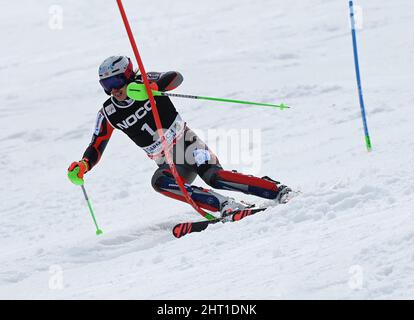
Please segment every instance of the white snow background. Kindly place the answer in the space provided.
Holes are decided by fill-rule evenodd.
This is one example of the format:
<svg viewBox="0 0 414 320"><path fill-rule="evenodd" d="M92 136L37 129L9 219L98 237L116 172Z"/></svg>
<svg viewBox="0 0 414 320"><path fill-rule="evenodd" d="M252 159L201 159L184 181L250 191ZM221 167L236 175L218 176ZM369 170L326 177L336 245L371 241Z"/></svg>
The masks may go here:
<svg viewBox="0 0 414 320"><path fill-rule="evenodd" d="M170 229L176 223L201 219L189 205L166 198L151 190L150 179L157 166L122 133L115 132L99 165L87 174L85 184L104 235L97 236L80 188L71 184L66 176L69 163L80 159L91 138L97 112L106 97L97 80L98 65L108 56L118 54L133 55L115 0L71 0L37 1L6 1L0 11L1 52L0 67L0 177L0 299L291 299L409 299L414 297L414 110L414 2L407 0L379 0L357 1L363 10L362 28L357 33L367 115L373 146L371 154L366 151L357 95L349 20L348 1L296 0L123 1L147 71L179 70L184 76L184 83L174 92L287 104L292 108L285 110L181 99L172 99L183 117L200 135L208 129L260 130L262 139L251 143L260 145L260 168L254 172L242 164L225 164L228 169L269 176L302 191L302 195L290 203L235 223L213 225L203 232L175 240ZM264 201L242 194L223 192L238 199ZM194 184L205 186L198 178Z"/></svg>

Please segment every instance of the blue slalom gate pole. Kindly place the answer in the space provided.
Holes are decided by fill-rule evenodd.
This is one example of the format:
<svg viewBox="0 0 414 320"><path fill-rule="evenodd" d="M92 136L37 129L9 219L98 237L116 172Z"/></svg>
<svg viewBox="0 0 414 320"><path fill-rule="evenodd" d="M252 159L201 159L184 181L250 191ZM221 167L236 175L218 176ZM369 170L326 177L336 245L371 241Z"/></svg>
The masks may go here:
<svg viewBox="0 0 414 320"><path fill-rule="evenodd" d="M355 17L353 1L351 0L349 3L350 13L352 32L353 48L356 74L358 90L360 106L362 117L364 129L366 146L368 151L372 150L371 142L368 129L365 110L361 81L359 64L357 44L356 38L356 34Z"/></svg>

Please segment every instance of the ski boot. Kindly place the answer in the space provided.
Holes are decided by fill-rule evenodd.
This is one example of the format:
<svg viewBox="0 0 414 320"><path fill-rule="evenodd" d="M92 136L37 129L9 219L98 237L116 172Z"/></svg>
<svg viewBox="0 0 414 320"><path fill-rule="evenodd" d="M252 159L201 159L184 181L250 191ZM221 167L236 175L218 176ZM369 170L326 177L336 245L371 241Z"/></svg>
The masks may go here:
<svg viewBox="0 0 414 320"><path fill-rule="evenodd" d="M254 207L256 205L252 204L249 204L245 202L236 202L234 198L228 198L228 200L222 203L220 213L220 218L222 218L221 222L225 223L226 222L232 221L231 219L232 213L236 212L234 211L242 210Z"/></svg>
<svg viewBox="0 0 414 320"><path fill-rule="evenodd" d="M278 187L279 191L277 196L275 200L276 201L281 204L285 204L285 203L289 202L289 201L293 195L292 189L284 185L279 185Z"/></svg>
<svg viewBox="0 0 414 320"><path fill-rule="evenodd" d="M290 200L294 193L291 188L281 184L280 183L279 181L276 181L267 176L263 176L262 179L274 182L275 183L276 183L278 190L279 191L274 201L280 204L284 204L286 203Z"/></svg>

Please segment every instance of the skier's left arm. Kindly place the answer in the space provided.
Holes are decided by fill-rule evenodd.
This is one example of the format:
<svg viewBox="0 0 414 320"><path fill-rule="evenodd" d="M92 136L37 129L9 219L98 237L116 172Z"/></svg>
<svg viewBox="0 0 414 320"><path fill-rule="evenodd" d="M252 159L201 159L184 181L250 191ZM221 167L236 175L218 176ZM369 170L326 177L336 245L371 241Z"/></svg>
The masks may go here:
<svg viewBox="0 0 414 320"><path fill-rule="evenodd" d="M162 73L156 72L151 72L147 73L148 78L151 83L152 89L165 92L163 91L168 91L173 90L179 86L183 82L183 78L182 74L176 71L169 71L167 72Z"/></svg>

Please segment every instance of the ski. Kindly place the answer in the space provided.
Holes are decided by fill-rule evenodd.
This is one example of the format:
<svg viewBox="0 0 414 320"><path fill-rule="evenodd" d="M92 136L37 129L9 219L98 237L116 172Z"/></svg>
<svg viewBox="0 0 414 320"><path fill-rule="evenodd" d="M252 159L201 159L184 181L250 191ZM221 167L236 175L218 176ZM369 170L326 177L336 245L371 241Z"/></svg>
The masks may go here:
<svg viewBox="0 0 414 320"><path fill-rule="evenodd" d="M230 221L235 222L240 220L248 216L253 215L259 212L261 212L267 209L266 207L262 208L251 208L242 210L234 211L228 216L223 217L208 221L202 221L182 223L178 224L173 228L172 232L175 237L179 238L193 232L200 232L206 229L209 225L224 221L229 219Z"/></svg>

